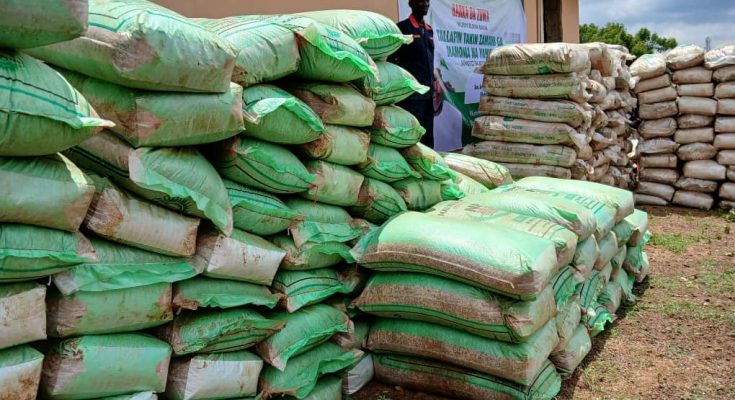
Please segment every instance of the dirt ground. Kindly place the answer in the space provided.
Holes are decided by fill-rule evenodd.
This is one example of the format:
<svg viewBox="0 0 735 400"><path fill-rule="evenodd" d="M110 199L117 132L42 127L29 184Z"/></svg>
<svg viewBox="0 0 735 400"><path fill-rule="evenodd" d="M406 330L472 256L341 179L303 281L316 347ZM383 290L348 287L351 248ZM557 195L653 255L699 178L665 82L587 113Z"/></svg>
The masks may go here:
<svg viewBox="0 0 735 400"><path fill-rule="evenodd" d="M639 302L619 310L619 318L606 332L594 339L593 349L572 377L565 381L557 399L684 399L688 400L735 399L735 213L728 215L718 212L704 212L668 207L643 207L651 215L653 238L647 249L651 265L650 278L635 289ZM374 382L353 397L352 400L444 400L444 398L409 391Z"/></svg>

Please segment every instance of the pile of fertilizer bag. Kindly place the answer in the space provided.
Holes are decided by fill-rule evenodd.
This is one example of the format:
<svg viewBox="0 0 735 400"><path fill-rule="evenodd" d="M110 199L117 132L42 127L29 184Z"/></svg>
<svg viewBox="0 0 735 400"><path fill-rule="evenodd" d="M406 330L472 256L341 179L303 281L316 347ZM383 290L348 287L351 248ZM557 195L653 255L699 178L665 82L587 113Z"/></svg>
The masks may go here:
<svg viewBox="0 0 735 400"><path fill-rule="evenodd" d="M642 122L638 131L645 140L640 145L640 182L636 189L636 199L640 204L659 205L674 205L707 210L718 204L721 208L732 208L735 204L735 46L727 46L707 52L698 46L682 46L671 50L664 54L646 54L631 65L631 72L642 80L635 87L639 104L638 114Z"/></svg>
<svg viewBox="0 0 735 400"><path fill-rule="evenodd" d="M559 389L557 370L570 372L585 354L587 332L599 333L623 299L632 300L629 285L645 276L645 214L635 212L624 191L563 181L524 180L514 184L506 168L461 154L439 154L417 143L425 131L411 115L393 104L427 89L398 66L380 61L408 41L388 19L365 11L331 11L285 16L247 16L195 21L147 1L94 0L71 3L59 0L45 8L8 7L0 0L0 91L0 328L0 398L77 400L92 399L140 400L253 399L277 398L335 400L358 390L374 377L416 388L433 374L446 374L423 387L469 399L509 393L518 398L542 397ZM449 345L477 352L452 360ZM487 361L504 359L509 367L487 368ZM428 323L432 337L419 337ZM533 374L549 378L533 382Z"/></svg>
<svg viewBox="0 0 735 400"><path fill-rule="evenodd" d="M484 74L484 89L487 94L480 102L480 116L474 120L472 135L481 141L464 147L464 153L500 163L509 168L514 178L542 176L598 182L627 189L631 187L634 180L634 172L631 157L634 146L634 131L630 126L630 118L637 102L630 92L633 82L625 62L630 56L625 48L598 43L579 44L553 43L549 44L517 44L500 47L492 51L480 71Z"/></svg>

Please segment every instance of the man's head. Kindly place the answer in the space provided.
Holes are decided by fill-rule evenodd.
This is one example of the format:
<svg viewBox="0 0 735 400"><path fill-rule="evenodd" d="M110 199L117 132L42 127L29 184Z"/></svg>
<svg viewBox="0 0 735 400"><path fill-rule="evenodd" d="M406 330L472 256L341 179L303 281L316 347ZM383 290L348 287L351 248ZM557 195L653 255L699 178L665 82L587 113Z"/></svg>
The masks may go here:
<svg viewBox="0 0 735 400"><path fill-rule="evenodd" d="M429 10L430 4L430 0L409 0L409 6L412 10L412 14L417 17L423 17L427 15Z"/></svg>

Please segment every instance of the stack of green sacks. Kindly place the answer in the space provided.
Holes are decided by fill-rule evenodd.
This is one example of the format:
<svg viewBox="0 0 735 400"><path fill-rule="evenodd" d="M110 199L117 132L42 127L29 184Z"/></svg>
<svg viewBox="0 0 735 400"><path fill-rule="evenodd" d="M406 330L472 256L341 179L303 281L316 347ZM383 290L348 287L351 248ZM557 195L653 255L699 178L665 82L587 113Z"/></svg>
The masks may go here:
<svg viewBox="0 0 735 400"><path fill-rule="evenodd" d="M35 399L39 388L44 355L32 346L47 338L46 298L48 277L82 263L96 261L97 257L89 240L79 230L94 196L94 184L78 167L58 153L81 142L113 123L101 118L83 96L52 68L18 50L72 39L79 36L87 29L88 19L86 9L61 1L52 1L44 7L5 6L0 21L0 93L0 244L0 374L0 397L11 399ZM35 10L32 15L26 8Z"/></svg>
<svg viewBox="0 0 735 400"><path fill-rule="evenodd" d="M491 191L441 203L424 213L404 213L365 237L353 250L360 265L376 271L354 303L358 309L377 317L368 334L367 348L375 353L375 376L385 382L465 399L494 398L502 394L519 399L553 398L560 388L561 378L571 374L591 348L590 338L603 329L623 300L632 301L633 276L623 268L628 246L643 245L647 226L647 214L633 209L633 198L630 192L597 184L545 178L527 178Z"/></svg>
<svg viewBox="0 0 735 400"><path fill-rule="evenodd" d="M61 340L49 347L40 388L46 398L85 399L136 393L165 393L168 398L196 398L196 393L219 398L256 397L262 359L244 350L284 327L282 321L263 317L255 307L274 307L280 298L267 289L286 252L264 239L233 228L233 210L224 181L196 146L228 139L244 130L241 86L230 82L236 55L230 44L180 15L147 1L91 1L89 7L90 28L78 39L26 50L52 64L79 93L57 97L85 99L105 118L106 131L85 136L58 149L65 155L37 160L34 165L18 168L8 163L9 174L39 181L35 186L57 182L65 197L44 198L43 194L17 193L27 211L35 210L42 198L60 215L54 218L36 213L35 220L69 224L76 219L90 238L75 246L91 255L71 262L75 242L69 238L55 241L67 247L61 257L47 255L50 272L37 273L34 278L56 272L46 302L48 335ZM93 118L84 117L92 108L84 102L72 109L84 123L92 124ZM9 254L10 272L19 274L12 264L29 256ZM101 42L112 51L100 53ZM76 266L62 270L55 264ZM116 374L102 373L112 367ZM130 52L131 47L145 50ZM74 379L60 379L73 374Z"/></svg>
<svg viewBox="0 0 735 400"><path fill-rule="evenodd" d="M355 266L349 247L376 224L407 209L403 200L388 184L366 179L359 167L368 162L370 131L375 119L376 102L358 89L356 82L377 82L378 68L368 52L358 45L372 43L304 16L245 16L195 21L229 41L238 53L233 80L243 85L243 113L245 130L238 136L205 146L204 153L223 178L232 204L235 228L263 237L285 253L270 287L279 297L278 311L267 314L271 319L285 321L284 328L256 346L256 351L266 364L260 379L260 389L265 396L286 395L301 399L310 396L334 396L341 393L341 379L334 374L353 365L363 357L359 343L343 346L327 340L355 336L357 331L366 332L365 323L354 324L346 314L347 308L326 305L327 299L336 295L347 296L344 304L360 286L362 273ZM407 90L423 90L412 77L403 76L402 85L412 85ZM367 15L367 19L397 28L392 22L378 15ZM399 153L394 152L403 163L397 167L411 170ZM406 40L385 35L384 40ZM349 31L367 34L363 28ZM417 122L408 120L417 131Z"/></svg>

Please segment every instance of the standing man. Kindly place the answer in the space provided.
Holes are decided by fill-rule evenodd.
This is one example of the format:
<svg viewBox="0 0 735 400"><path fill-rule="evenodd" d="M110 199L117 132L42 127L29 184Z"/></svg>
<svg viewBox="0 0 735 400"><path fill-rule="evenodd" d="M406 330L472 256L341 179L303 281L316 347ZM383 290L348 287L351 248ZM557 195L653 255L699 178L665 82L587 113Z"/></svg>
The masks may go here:
<svg viewBox="0 0 735 400"><path fill-rule="evenodd" d="M414 115L426 130L426 134L422 137L421 142L426 145L433 148L434 144L434 136L433 131L435 110L434 103L434 96L441 95L436 86L437 82L434 73L434 51L433 30L424 19L428 13L430 5L430 0L409 0L409 6L412 11L411 17L398 23L400 30L404 34L413 36L413 42L400 48L389 60L407 70L422 84L430 88L430 91L425 94L415 94L397 105Z"/></svg>

